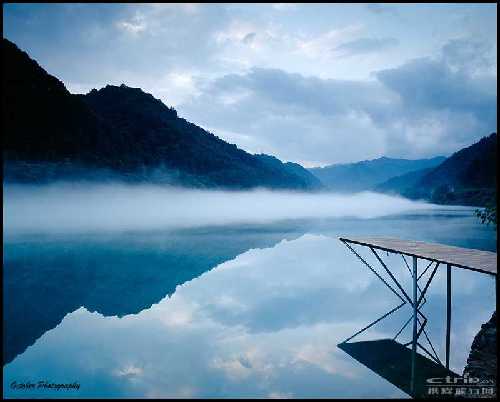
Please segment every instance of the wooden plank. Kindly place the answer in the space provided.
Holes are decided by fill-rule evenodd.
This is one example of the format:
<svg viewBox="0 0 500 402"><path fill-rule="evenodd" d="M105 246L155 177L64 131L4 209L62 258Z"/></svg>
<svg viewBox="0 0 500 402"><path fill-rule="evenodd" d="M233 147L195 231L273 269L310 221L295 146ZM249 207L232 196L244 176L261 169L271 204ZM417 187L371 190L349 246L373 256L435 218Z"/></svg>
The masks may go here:
<svg viewBox="0 0 500 402"><path fill-rule="evenodd" d="M447 264L461 268L467 269L493 275L497 275L497 253L473 249L457 247L447 245L417 241L392 238L360 237L339 237L341 241L371 247L389 252L402 254L439 262L444 266Z"/></svg>

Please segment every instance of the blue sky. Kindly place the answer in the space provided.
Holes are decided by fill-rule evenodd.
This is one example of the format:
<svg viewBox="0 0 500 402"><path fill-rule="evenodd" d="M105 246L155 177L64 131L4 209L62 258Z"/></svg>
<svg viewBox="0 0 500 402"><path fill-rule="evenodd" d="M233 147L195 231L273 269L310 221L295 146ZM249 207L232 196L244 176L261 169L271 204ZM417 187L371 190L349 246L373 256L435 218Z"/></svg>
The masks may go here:
<svg viewBox="0 0 500 402"><path fill-rule="evenodd" d="M496 130L497 76L497 4L276 4L3 4L4 36L17 44L50 73L62 80L72 93L81 93L110 84L125 84L143 89L177 109L181 116L252 153L265 152L286 160L313 166L375 158L381 156L416 158L451 153Z"/></svg>

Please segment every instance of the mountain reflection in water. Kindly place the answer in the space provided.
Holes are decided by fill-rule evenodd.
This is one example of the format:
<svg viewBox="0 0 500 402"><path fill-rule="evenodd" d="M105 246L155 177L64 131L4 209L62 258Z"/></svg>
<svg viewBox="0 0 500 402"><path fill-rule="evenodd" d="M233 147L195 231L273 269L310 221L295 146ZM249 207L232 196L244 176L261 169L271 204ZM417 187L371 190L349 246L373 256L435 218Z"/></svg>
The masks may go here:
<svg viewBox="0 0 500 402"><path fill-rule="evenodd" d="M282 239L291 239L300 235L293 232L264 232L241 228L237 230L221 230L207 234L202 230L180 231L176 233L138 233L99 235L49 236L45 237L35 236L17 238L5 244L4 290L5 294L4 319L7 324L4 335L4 364L9 362L47 331L57 326L66 315L82 307L105 316L123 316L137 313L150 307L175 291L176 286L197 277L208 270L252 248L272 247Z"/></svg>
<svg viewBox="0 0 500 402"><path fill-rule="evenodd" d="M438 242L460 246L495 250L495 231L477 223L470 210L447 210L372 219L341 219L163 232L142 232L101 235L19 235L4 240L4 336L4 396L215 397L229 396L406 397L404 393L360 364L337 348L338 342L395 305L395 297L349 253L335 236L342 235L383 235ZM469 272L456 272L453 279L452 368L461 373L473 336L495 307L494 281L489 278ZM444 276L439 272L429 291L428 302L424 309L429 317L429 333L442 353L444 345ZM15 390L8 387L12 381L37 381L43 379L58 382L80 382L79 391ZM400 314L367 334L367 338L380 338L395 333L410 311L402 309ZM402 267L399 273L402 281L406 281Z"/></svg>

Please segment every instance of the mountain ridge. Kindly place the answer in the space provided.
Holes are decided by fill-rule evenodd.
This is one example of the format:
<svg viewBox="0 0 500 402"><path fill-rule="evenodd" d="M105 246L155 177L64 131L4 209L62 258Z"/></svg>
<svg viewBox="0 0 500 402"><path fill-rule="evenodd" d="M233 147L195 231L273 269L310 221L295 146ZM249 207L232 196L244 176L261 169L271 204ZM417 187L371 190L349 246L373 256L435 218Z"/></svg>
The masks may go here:
<svg viewBox="0 0 500 402"><path fill-rule="evenodd" d="M92 168L102 172L109 170L115 176L128 180L144 180L196 187L236 189L246 189L259 187L300 190L317 190L322 188L321 182L300 165L289 165L277 160L271 164L221 139L213 134L178 116L176 111L139 88L109 85L99 90L95 89L84 95L72 95L60 80L48 73L25 52L4 37L3 42L3 95L4 169L8 174L6 179L16 181L42 181L62 178L85 171L87 177L92 178ZM36 169L27 172L26 166L36 165ZM45 163L51 164L48 169L43 168Z"/></svg>
<svg viewBox="0 0 500 402"><path fill-rule="evenodd" d="M335 164L319 168L309 168L308 170L322 181L325 186L335 191L352 192L371 190L378 185L391 178L403 174L425 168L436 166L447 158L443 156L439 156L432 158L414 160L398 158L391 158L383 156L375 159L343 164Z"/></svg>
<svg viewBox="0 0 500 402"><path fill-rule="evenodd" d="M495 132L454 153L441 164L424 175L417 181L415 185L405 190L401 194L411 199L423 198L439 204L456 204L478 206L496 204L497 182L497 172L498 168L497 161L498 136Z"/></svg>
<svg viewBox="0 0 500 402"><path fill-rule="evenodd" d="M443 156L414 160L383 157L353 163L306 169L297 163L281 161L274 156L263 154L251 154L223 140L212 133L180 117L175 110L141 89L124 85L108 85L100 89L92 89L88 94L71 94L60 80L48 73L33 59L13 43L3 38L3 131L4 181L25 182L43 182L64 179L105 180L124 180L128 182L149 182L200 188L240 189L263 188L306 191L329 190L340 192L377 191L402 195L411 199L423 199L437 203L460 203L479 206L491 203L496 196L497 134L493 133L468 147L462 149L447 158Z"/></svg>

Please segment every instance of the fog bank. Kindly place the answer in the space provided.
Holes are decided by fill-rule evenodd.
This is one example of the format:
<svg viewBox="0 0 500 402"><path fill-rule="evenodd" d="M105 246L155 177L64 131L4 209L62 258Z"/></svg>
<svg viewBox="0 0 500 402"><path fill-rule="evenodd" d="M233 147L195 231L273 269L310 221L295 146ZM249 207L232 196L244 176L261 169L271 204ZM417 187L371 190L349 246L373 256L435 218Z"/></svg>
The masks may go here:
<svg viewBox="0 0 500 402"><path fill-rule="evenodd" d="M426 209L436 207L429 204L376 193L365 192L351 195L326 193L318 194L263 190L233 192L229 191L195 190L151 185L91 184L62 183L43 186L4 184L4 234L46 232L68 232L146 230L168 228L178 228L245 223L265 223L287 219L347 217L371 218L408 211Z"/></svg>

